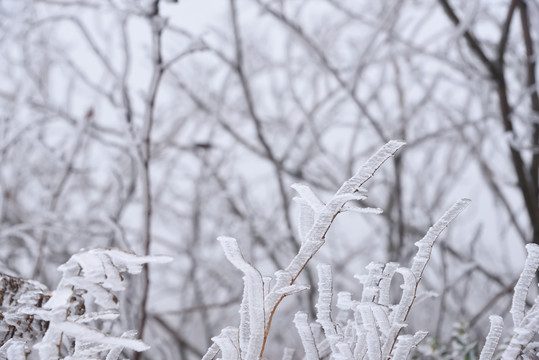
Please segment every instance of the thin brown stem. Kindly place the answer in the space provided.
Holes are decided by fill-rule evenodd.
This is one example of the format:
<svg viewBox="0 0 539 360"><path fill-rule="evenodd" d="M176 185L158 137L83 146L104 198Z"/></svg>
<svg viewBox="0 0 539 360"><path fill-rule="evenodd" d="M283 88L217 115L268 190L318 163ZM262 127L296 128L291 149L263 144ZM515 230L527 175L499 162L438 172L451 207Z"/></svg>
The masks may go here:
<svg viewBox="0 0 539 360"><path fill-rule="evenodd" d="M161 37L164 25L163 20L159 15L159 0L155 0L153 4L152 10L148 15L148 19L151 25L152 31L152 48L153 72L147 97L146 109L142 131L142 143L139 148L139 154L142 166L141 176L143 197L142 195L143 207L142 223L143 225L143 247L144 255L149 255L151 246L152 214L152 199L150 167L151 155L151 138L152 130L155 120L154 112L155 104L163 73L163 64L161 43L162 39ZM140 338L143 338L147 317L147 306L150 284L150 274L149 267L145 266L142 274L143 278L142 298L140 308L140 321L138 329ZM141 353L137 353L135 357L136 360L140 359Z"/></svg>

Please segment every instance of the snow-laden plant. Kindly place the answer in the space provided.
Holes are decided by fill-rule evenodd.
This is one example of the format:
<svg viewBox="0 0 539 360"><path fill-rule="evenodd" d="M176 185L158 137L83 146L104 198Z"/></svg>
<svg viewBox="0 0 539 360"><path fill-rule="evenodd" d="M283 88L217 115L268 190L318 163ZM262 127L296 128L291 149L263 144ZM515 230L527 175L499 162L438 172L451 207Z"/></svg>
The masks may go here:
<svg viewBox="0 0 539 360"><path fill-rule="evenodd" d="M450 208L435 225L430 228L425 237L416 243L418 250L409 268L401 266L397 263L372 263L367 266L368 274L359 278L363 286L362 294L360 300L353 300L350 293L342 292L338 294L337 307L345 313L339 316L339 321L334 321L331 315L333 291L331 269L329 265L318 265L318 286L317 323L321 325L324 336L312 328L316 325L307 322L307 313L297 312L295 322L308 359L320 359L329 357L339 359L364 359L377 360L388 359L403 360L408 358L412 350L428 333L420 330L413 335L401 335L401 331L406 325L406 318L416 298L419 283L430 256L434 242L451 221L467 206L469 200L463 199ZM391 304L390 287L396 273L400 275L403 281L400 299L396 304Z"/></svg>
<svg viewBox="0 0 539 360"><path fill-rule="evenodd" d="M304 347L307 359L335 358L360 359L367 355L370 360L390 358L405 359L415 345L425 337L426 332L419 332L414 335L400 335L407 316L416 297L417 287L430 256L433 243L439 235L467 204L470 200L461 200L450 209L428 232L426 236L416 244L419 249L410 268L404 268L394 263L386 264L370 264L369 273L363 280L364 289L361 301L352 301L350 294L340 294L338 306L353 315L344 327L331 319L332 284L330 267L325 265L318 267L319 281L318 321L324 330L324 338L314 336L312 327L305 313L298 312L294 320ZM263 277L260 272L245 260L235 239L226 237L219 238L227 258L236 267L243 272L245 289L240 311L240 328L228 327L223 329L220 335L213 338L214 343L208 350L203 360L216 358L220 349L223 360L242 359L254 360L262 358L273 316L277 307L284 297L307 289L307 286L295 284L296 280L309 261L325 242L326 235L336 216L343 211L380 212L380 209L366 209L354 207L347 204L350 200L362 200L366 198L365 183L385 161L405 144L399 141L390 141L368 160L354 176L343 184L331 200L324 204L311 190L308 186L295 184L293 188L299 193L300 225L299 231L302 242L299 252L285 269L277 271L273 277ZM400 302L394 306L389 303L389 291L392 277L397 273L401 274L404 280ZM286 351L284 357L289 358L292 352Z"/></svg>
<svg viewBox="0 0 539 360"><path fill-rule="evenodd" d="M113 360L118 359L124 347L135 351L145 351L150 347L136 337L136 331L128 331L118 336L103 330L106 323L111 330L110 322L118 318L119 303L116 293L125 289L125 273L134 274L140 273L144 264L168 262L171 258L160 256L140 256L117 249L94 249L81 252L72 256L67 262L58 268L63 274L56 290L50 292L42 284L0 274L2 316L0 316L0 335L3 339L0 349L0 359L15 360L27 359L27 355L36 349L39 358L44 360L61 359L100 359Z"/></svg>
<svg viewBox="0 0 539 360"><path fill-rule="evenodd" d="M31 358L49 359L118 359L124 348L136 351L146 350L150 347L136 337L136 332L128 331L118 335L112 321L117 319L119 303L115 293L124 290L124 273L137 274L145 263L170 261L169 257L139 256L116 249L95 249L80 252L59 268L63 275L57 289L51 292L40 283L0 274L0 360L19 360ZM331 359L405 360L411 356L413 350L428 334L422 330L410 335L404 333L407 317L418 296L418 287L431 254L434 243L441 233L470 202L464 198L455 204L430 228L425 236L415 244L419 248L408 268L393 262L368 264L366 276L358 276L362 284L361 297L354 300L349 292L340 292L335 302L340 314L333 318L333 282L330 265L318 264L318 290L317 315L313 323L305 312L298 312L293 321L296 326L308 360ZM358 172L342 186L325 205L306 185L292 185L299 195L300 215L299 231L302 243L298 253L286 268L277 271L273 277L265 277L244 258L236 240L229 237L218 238L229 261L244 274L244 294L240 309L240 326L223 328L202 360L220 358L225 360L262 359L274 314L284 297L306 290L308 286L296 284L297 278L310 260L325 242L326 235L336 216L345 211L380 213L379 209L353 207L347 203L351 200L362 200L366 198L365 184L382 164L404 145L401 141L390 141L368 160ZM532 306L527 310L526 299L539 267L539 245L528 244L528 256L515 290L511 311L514 329L504 351L496 352L504 327L502 316L490 316L491 326L479 360L493 360L539 359L539 343L533 341L539 330L539 295ZM291 360L294 355L293 349L285 349L282 359ZM394 285L401 282L399 296L395 303ZM463 356L463 352L449 355L452 360Z"/></svg>

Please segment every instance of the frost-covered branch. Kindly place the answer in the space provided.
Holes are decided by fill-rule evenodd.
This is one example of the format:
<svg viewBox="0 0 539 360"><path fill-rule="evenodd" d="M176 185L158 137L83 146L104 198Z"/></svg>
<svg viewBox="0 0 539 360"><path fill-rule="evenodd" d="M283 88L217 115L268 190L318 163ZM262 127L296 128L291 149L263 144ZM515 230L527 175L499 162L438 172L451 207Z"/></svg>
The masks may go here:
<svg viewBox="0 0 539 360"><path fill-rule="evenodd" d="M318 339L319 347L325 340L329 343L331 350L330 358L341 359L362 359L366 356L369 360L406 359L410 356L411 352L428 334L422 330L412 335L400 335L401 330L406 326L406 319L416 297L417 290L424 268L430 258L434 241L447 226L468 204L470 200L461 200L446 212L439 221L434 224L423 239L417 242L418 252L414 258L410 268L401 267L396 263L372 263L367 266L368 274L359 278L363 285L362 297L359 301L353 300L350 293L339 293L337 307L347 313L347 318L338 322L333 320L331 316L332 285L330 268L326 265L319 265L319 295L317 321L321 324L325 334L325 339ZM402 292L400 300L397 304L391 304L389 291L391 282L395 274L399 274L403 277Z"/></svg>
<svg viewBox="0 0 539 360"><path fill-rule="evenodd" d="M372 263L367 266L367 275L358 276L363 286L360 300L354 300L349 292L340 292L337 297L337 307L345 314L335 318L332 316L333 286L331 267L327 265L318 265L318 283L317 324L310 321L306 313L298 312L294 319L307 359L335 359L404 360L410 357L414 348L428 335L425 331L419 331L414 334L402 334L409 313L416 299L419 284L431 256L434 243L443 231L471 202L467 199L462 199L453 205L429 230L423 238L415 243L418 249L408 268L395 263ZM245 260L235 239L223 237L219 238L228 259L233 265L244 273L245 288L243 301L240 310L240 329L228 327L217 337L203 359L216 358L220 350L223 360L240 359L256 360L262 358L273 314L283 297L307 289L294 283L304 267L325 242L325 236L335 217L341 212L354 209L346 205L348 201L365 199L366 195L363 185L374 173L378 167L404 144L400 142L389 142L368 161L355 176L345 182L333 198L325 204L305 185L292 185L299 195L300 215L299 231L302 241L299 252L285 269L277 271L272 278L264 278L259 271ZM539 330L539 296L531 309L526 310L526 298L539 266L539 245L531 244L527 246L528 256L521 276L516 286L511 312L515 326L515 333L503 355L503 360L537 358L537 343L531 342ZM503 319L498 316L491 316L491 328L480 356L480 360L492 360L503 331ZM397 274L403 278L398 303L391 303L391 284ZM324 332L316 331L319 324ZM292 356L287 352L284 357L288 359ZM378 212L377 208L367 212Z"/></svg>
<svg viewBox="0 0 539 360"><path fill-rule="evenodd" d="M514 334L502 357L503 360L511 360L516 359L526 351L532 340L539 332L539 296L536 297L534 305L527 312L525 308L526 300L530 286L534 280L539 266L539 245L535 244L528 244L526 247L528 255L522 272L515 288L511 310L514 324ZM536 351L533 356L537 357Z"/></svg>
<svg viewBox="0 0 539 360"><path fill-rule="evenodd" d="M490 360L493 356L501 336L503 329L503 324L504 326L503 320L500 316L492 315L489 317L490 321L490 330L486 338L486 342L480 355L480 360Z"/></svg>
<svg viewBox="0 0 539 360"><path fill-rule="evenodd" d="M292 187L297 191L299 196L298 200L301 210L299 231L302 240L302 244L297 254L285 269L277 271L272 279L265 282L259 272L243 258L235 240L223 237L219 238L228 259L232 264L244 273L245 285L244 297L240 310L240 322L238 342L234 346L241 351L239 355L241 359L256 359L262 357L274 313L281 300L286 296L306 289L306 287L294 284L300 274L310 260L325 242L325 236L336 216L341 212L356 209L345 205L351 200L361 200L366 198L366 191L363 186L374 174L378 168L398 150L405 144L400 141L390 141L371 157L352 178L345 182L333 197L325 204L305 185L294 184ZM310 331L304 325L306 321L305 315L297 315L296 324L301 330L303 341L307 344L311 343ZM329 316L326 299L318 309ZM270 290L265 291L265 284L269 284L270 280L274 283ZM331 318L323 317L322 323L328 324ZM315 356L314 348L310 347L310 356ZM220 342L216 345L224 344L221 338L215 338ZM327 287L323 296L328 297ZM376 213L379 209L367 210ZM248 340L248 346L244 345ZM228 355L232 353L227 350Z"/></svg>
<svg viewBox="0 0 539 360"><path fill-rule="evenodd" d="M514 329L513 334L501 358L502 360L531 359L535 359L539 356L537 344L532 341L535 336L539 333L539 296L536 297L534 305L530 309L526 310L526 299L531 285L535 278L535 275L539 267L539 245L535 244L528 244L526 247L528 254L522 271L514 290L513 300L510 312L512 316ZM494 315L490 317L491 326L485 344L481 353L480 360L490 360L494 358L495 352L503 331L504 324L503 319L499 316Z"/></svg>
<svg viewBox="0 0 539 360"><path fill-rule="evenodd" d="M118 359L123 349L127 348L138 352L148 350L149 346L136 338L136 331L129 331L116 335L106 332L96 324L109 323L118 318L119 301L115 293L125 290L124 274L140 274L143 264L169 262L171 258L159 256L140 256L117 249L93 249L75 254L64 264L58 268L63 274L61 280L55 291L50 292L41 284L2 275L0 282L9 295L2 298L2 307L8 307L0 319L1 328L7 325L8 332L3 334L3 345L0 349L0 356L6 356L8 360L22 359L33 349L37 349L40 359L98 359L105 355L107 360ZM12 322L30 318L28 327L17 326L18 331L11 331Z"/></svg>

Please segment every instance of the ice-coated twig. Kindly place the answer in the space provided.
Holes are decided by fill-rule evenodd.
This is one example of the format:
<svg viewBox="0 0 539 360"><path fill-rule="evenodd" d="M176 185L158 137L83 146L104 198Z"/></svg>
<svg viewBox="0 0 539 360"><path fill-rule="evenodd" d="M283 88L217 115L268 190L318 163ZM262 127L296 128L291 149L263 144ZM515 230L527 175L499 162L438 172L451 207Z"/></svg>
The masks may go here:
<svg viewBox="0 0 539 360"><path fill-rule="evenodd" d="M347 201L351 199L349 196L359 191L364 183L372 177L377 169L399 149L405 144L401 141L391 141L386 144L371 157L352 178L345 182L329 202L315 214L315 220L312 227L308 232L305 240L299 252L290 263L286 269L292 276L294 281L310 259L324 243L325 236L335 217L341 210ZM305 201L309 203L310 199ZM304 190L302 187L302 191L301 196Z"/></svg>
<svg viewBox="0 0 539 360"><path fill-rule="evenodd" d="M489 316L490 324L490 329L488 335L487 335L485 344L480 354L480 360L492 360L495 351L502 333L504 324L503 320L500 316L494 315Z"/></svg>
<svg viewBox="0 0 539 360"><path fill-rule="evenodd" d="M371 262L366 268L368 272L367 276L359 278L363 285L363 288L361 302L373 302L378 299L379 291L379 284L382 277L383 270L384 264L377 262Z"/></svg>
<svg viewBox="0 0 539 360"><path fill-rule="evenodd" d="M333 354L340 354L340 358L353 360L353 354L350 348L350 345L344 341L344 336L339 328L337 324L335 324L331 316L331 305L333 294L333 283L331 269L330 265L323 264L319 264L317 268L319 280L318 285L319 296L317 306L317 321L322 327L326 336L326 338Z"/></svg>
<svg viewBox="0 0 539 360"><path fill-rule="evenodd" d="M318 290L319 294L318 301L316 305L317 311L317 322L321 324L326 335L338 335L337 329L331 317L331 303L333 295L333 283L331 269L330 265L323 264L319 264L317 268L319 280L318 285Z"/></svg>
<svg viewBox="0 0 539 360"><path fill-rule="evenodd" d="M310 325L308 321L308 315L303 312L298 312L295 316L294 321L304 348L305 352L305 356L307 360L318 360L320 359L318 351L316 344Z"/></svg>
<svg viewBox="0 0 539 360"><path fill-rule="evenodd" d="M354 358L357 359L363 359L367 353L367 332L364 328L360 327L356 327L357 337L357 341L354 348Z"/></svg>
<svg viewBox="0 0 539 360"><path fill-rule="evenodd" d="M527 347L533 338L539 331L539 310L532 308L528 313L521 324L521 326L514 329L514 334L509 344L503 354L502 360L510 360L517 359L521 355L523 350Z"/></svg>
<svg viewBox="0 0 539 360"><path fill-rule="evenodd" d="M275 273L275 283L271 291L266 295L264 307L266 313L270 313L272 308L273 309L276 307L282 297L279 293L279 289L281 289L287 286L292 283L292 277L290 273L284 270L280 270ZM265 326L268 326L269 318L270 317L266 317L266 322Z"/></svg>
<svg viewBox="0 0 539 360"><path fill-rule="evenodd" d="M299 196L293 199L300 205L299 234L303 243L306 239L307 235L314 223L316 215L323 209L325 204L316 196L308 186L301 184L293 184L291 187L297 192Z"/></svg>
<svg viewBox="0 0 539 360"><path fill-rule="evenodd" d="M311 206L303 199L299 197L295 197L294 199L299 205L299 222L298 233L303 244L305 241L308 233L312 226L314 222L315 212Z"/></svg>
<svg viewBox="0 0 539 360"><path fill-rule="evenodd" d="M367 345L367 353L370 360L382 360L381 337L378 331L375 320L370 303L360 303L358 307L364 327L367 333L366 335Z"/></svg>
<svg viewBox="0 0 539 360"><path fill-rule="evenodd" d="M528 244L526 247L528 253L523 270L515 287L510 313L512 314L513 323L515 327L520 327L521 323L524 318L526 299L528 292L539 266L539 245L535 244Z"/></svg>
<svg viewBox="0 0 539 360"><path fill-rule="evenodd" d="M313 192L310 188L311 187L301 184L296 183L290 186L297 192L299 196L296 200L303 200L315 213L319 213L323 209L325 205Z"/></svg>
<svg viewBox="0 0 539 360"><path fill-rule="evenodd" d="M391 281L396 271L399 267L399 263L391 262L385 265L379 285L379 297L378 301L380 305L389 306L390 302L389 292L390 290Z"/></svg>
<svg viewBox="0 0 539 360"><path fill-rule="evenodd" d="M240 359L240 351L237 345L239 341L238 336L238 329L231 327L225 327L218 336L212 338L212 341L220 347L223 359L237 360Z"/></svg>
<svg viewBox="0 0 539 360"><path fill-rule="evenodd" d="M398 337L398 340L395 346L393 360L406 360L407 358L413 343L413 336L409 335L402 335Z"/></svg>
<svg viewBox="0 0 539 360"><path fill-rule="evenodd" d="M387 315L388 308L385 307L379 304L372 304L371 308L377 324L380 330L382 340L386 340L389 335L390 329L391 329L391 325L389 321L388 314Z"/></svg>
<svg viewBox="0 0 539 360"><path fill-rule="evenodd" d="M462 199L456 203L433 225L422 239L415 243L419 250L413 259L411 269L416 278L416 282L419 283L424 270L430 258L433 244L442 232L449 224L452 221L469 205L470 201L469 199Z"/></svg>
<svg viewBox="0 0 539 360"><path fill-rule="evenodd" d="M530 342L522 352L522 359L525 360L537 360L539 357L539 342L535 341L536 342Z"/></svg>
<svg viewBox="0 0 539 360"><path fill-rule="evenodd" d="M528 254L522 271L516 286L511 309L514 325L514 334L511 339L509 344L503 354L502 360L511 360L516 359L520 356L524 356L523 352L529 345L533 338L539 331L539 296L536 297L534 305L526 313L526 298L530 287L535 278L535 275L539 265L539 245L535 244L528 244L526 247Z"/></svg>
<svg viewBox="0 0 539 360"><path fill-rule="evenodd" d="M395 348L392 360L406 360L413 349L429 334L425 331L419 331L412 335L403 335L399 336Z"/></svg>
<svg viewBox="0 0 539 360"><path fill-rule="evenodd" d="M324 331L326 340L313 345L314 340L307 342L308 346L318 346L319 356L321 344L328 344L330 348L330 358L339 359L365 359L374 360L399 359L403 360L409 357L413 348L428 334L422 331L418 332L414 335L400 335L401 330L406 326L406 318L416 298L418 285L425 266L430 258L433 244L437 237L468 203L468 200L461 200L449 209L418 244L418 252L411 265L415 266L416 272L409 268L401 267L396 263L371 263L366 267L368 271L367 275L357 276L363 285L361 301L352 300L351 293L343 292L338 294L337 307L344 311L352 311L353 317L345 325L336 323L331 316L332 284L331 271L328 265L318 265L319 281L319 299L317 305L318 310L317 317ZM402 274L403 279L400 301L394 305L390 304L390 298L389 294L392 280L396 273ZM304 326L302 337L307 333Z"/></svg>
<svg viewBox="0 0 539 360"><path fill-rule="evenodd" d="M403 276L404 282L401 286L402 292L401 298L399 302L393 310L389 318L391 326L388 332L387 339L383 347L383 351L384 358L390 355L396 340L402 328L406 326L405 321L408 313L414 301L417 287L417 283L415 281L415 277L412 271L407 268L399 268L395 271Z"/></svg>
<svg viewBox="0 0 539 360"><path fill-rule="evenodd" d="M208 349L204 355L201 360L210 360L214 359L217 355L219 353L220 349L219 345L217 343L213 342L213 343Z"/></svg>
<svg viewBox="0 0 539 360"><path fill-rule="evenodd" d="M406 142L396 140L392 140L387 143L370 158L359 170L354 176L343 184L337 193L338 194L344 194L357 191L366 181L372 177L377 170L383 163L397 152Z"/></svg>
<svg viewBox="0 0 539 360"><path fill-rule="evenodd" d="M264 303L264 286L263 279L259 271L245 260L238 246L236 239L229 237L219 237L218 239L222 246L228 260L238 269L244 273L245 299L248 304L241 307L248 309L248 314L244 314L241 319L240 329L245 332L248 325L249 331L249 336L242 334L242 339L249 339L246 354L241 357L242 359L253 360L258 359L264 339L265 324ZM240 349L244 349L244 345L240 345Z"/></svg>
<svg viewBox="0 0 539 360"><path fill-rule="evenodd" d="M248 287L244 285L242 300L239 312L240 316L239 337L239 341L240 353L247 353L250 337L250 324L249 320L250 316L249 311L249 302Z"/></svg>

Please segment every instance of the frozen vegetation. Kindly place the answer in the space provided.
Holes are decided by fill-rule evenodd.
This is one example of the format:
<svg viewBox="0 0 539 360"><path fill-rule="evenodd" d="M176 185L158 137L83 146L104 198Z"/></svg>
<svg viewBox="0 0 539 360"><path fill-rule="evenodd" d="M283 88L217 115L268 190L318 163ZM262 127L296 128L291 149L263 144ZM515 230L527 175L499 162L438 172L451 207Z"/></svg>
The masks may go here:
<svg viewBox="0 0 539 360"><path fill-rule="evenodd" d="M349 291L334 294L331 265L321 264L317 265L318 285L315 290L296 282L301 272L326 241L326 235L336 216L345 211L380 213L379 209L357 207L347 204L352 200L361 201L367 198L366 183L381 165L405 144L399 141L390 141L370 158L353 177L346 181L327 203L322 202L306 185L292 185L299 195L296 199L301 206L299 231L302 243L297 254L284 269L279 270L271 277L265 276L245 259L236 240L230 237L218 237L227 259L243 273L244 290L239 312L239 327L225 327L220 334L212 338L213 342L202 359L245 360L263 359L271 326L273 317L283 299L299 292L316 290L318 295L316 319L310 319L305 311L298 311L293 319L303 347L304 354L298 349L283 348L283 360L289 360L299 356L308 360L335 359L404 360L422 354L413 350L429 335L425 330L407 334L407 316L419 296L418 288L436 240L442 232L468 205L469 199L459 200L440 218L416 244L418 250L408 267L395 263L372 263L367 266L367 274L358 277L362 285L361 297L354 299ZM9 360L38 359L97 359L114 360L125 357L124 349L142 352L151 347L137 338L136 330L121 331L115 325L120 304L116 293L125 290L125 274L138 274L146 264L170 262L171 258L163 256L140 256L112 248L82 250L57 269L63 273L56 290L51 291L38 282L4 275L0 276L0 337L2 341L0 358ZM527 304L528 290L537 280L536 275L539 265L539 245L529 243L526 262L515 288L511 310L513 329L503 350L497 350L504 328L503 318L495 314L490 317L491 326L479 360L504 359L535 359L539 357L539 343L533 341L539 331L539 295L530 309ZM396 285L400 283L398 301L392 302Z"/></svg>
<svg viewBox="0 0 539 360"><path fill-rule="evenodd" d="M538 0L33 0L0 0L0 357L159 360L194 360L203 358L268 359L338 358L444 360L536 358L537 247L539 242L539 6Z"/></svg>

